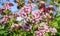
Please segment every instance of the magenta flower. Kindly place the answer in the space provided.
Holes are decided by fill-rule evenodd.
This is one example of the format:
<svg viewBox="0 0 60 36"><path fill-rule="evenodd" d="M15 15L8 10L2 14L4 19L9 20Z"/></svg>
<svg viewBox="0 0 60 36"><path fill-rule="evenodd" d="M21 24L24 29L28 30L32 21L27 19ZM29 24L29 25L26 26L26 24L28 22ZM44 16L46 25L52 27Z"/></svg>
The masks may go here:
<svg viewBox="0 0 60 36"><path fill-rule="evenodd" d="M41 1L39 6L39 10L40 9L44 8L43 9L47 6L45 6L45 2L43 1Z"/></svg>

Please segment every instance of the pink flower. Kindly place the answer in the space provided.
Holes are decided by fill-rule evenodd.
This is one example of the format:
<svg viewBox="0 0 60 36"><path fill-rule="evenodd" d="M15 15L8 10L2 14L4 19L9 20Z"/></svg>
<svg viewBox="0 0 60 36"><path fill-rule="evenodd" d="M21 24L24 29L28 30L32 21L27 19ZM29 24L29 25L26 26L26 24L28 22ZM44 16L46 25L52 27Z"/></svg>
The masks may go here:
<svg viewBox="0 0 60 36"><path fill-rule="evenodd" d="M10 7L14 5L11 3L4 3L4 9L6 10L12 8Z"/></svg>
<svg viewBox="0 0 60 36"><path fill-rule="evenodd" d="M28 14L30 14L31 11L32 13L32 7L34 7L30 4L27 5L23 7L23 11Z"/></svg>
<svg viewBox="0 0 60 36"><path fill-rule="evenodd" d="M58 32L57 31L56 28L50 28L50 30L53 36L54 35Z"/></svg>
<svg viewBox="0 0 60 36"><path fill-rule="evenodd" d="M7 23L10 18L8 16L4 16L2 20L1 19L0 23Z"/></svg>
<svg viewBox="0 0 60 36"><path fill-rule="evenodd" d="M39 9L44 8L45 8L45 2L43 1L41 1L39 7Z"/></svg>
<svg viewBox="0 0 60 36"><path fill-rule="evenodd" d="M50 32L49 28L45 28L45 31L46 33Z"/></svg>
<svg viewBox="0 0 60 36"><path fill-rule="evenodd" d="M21 28L21 25L17 24L12 24L11 28Z"/></svg>
<svg viewBox="0 0 60 36"><path fill-rule="evenodd" d="M53 11L51 10L48 12L51 14L53 14Z"/></svg>
<svg viewBox="0 0 60 36"><path fill-rule="evenodd" d="M53 10L53 5L49 5L48 10Z"/></svg>
<svg viewBox="0 0 60 36"><path fill-rule="evenodd" d="M45 33L51 32L50 31L49 27L46 22L42 22L42 24L41 22L39 26L38 24L38 28L39 32L40 30L44 30Z"/></svg>
<svg viewBox="0 0 60 36"><path fill-rule="evenodd" d="M39 11L38 11L34 13L34 12L32 12L32 6L29 4L28 6L25 6L22 8L22 10L19 11L20 12L20 16L26 19L25 19L34 23L34 22L39 22L39 20L41 20L42 19L42 17L40 17L40 14ZM36 16L38 16L36 17ZM30 14L31 14L31 15ZM31 17L30 17L31 16Z"/></svg>
<svg viewBox="0 0 60 36"><path fill-rule="evenodd" d="M34 23L35 22L39 22L39 20L41 20L40 14L37 12L34 13L33 11L30 16L29 14L27 18L26 17L27 21L30 21ZM37 16L37 17L36 18L36 16Z"/></svg>
<svg viewBox="0 0 60 36"><path fill-rule="evenodd" d="M19 12L20 16L26 18L27 18L28 15L32 12L32 8L31 4L27 4L29 5L25 5Z"/></svg>
<svg viewBox="0 0 60 36"><path fill-rule="evenodd" d="M45 33L44 30L39 30L41 31L36 31L35 34L35 36L44 36Z"/></svg>
<svg viewBox="0 0 60 36"><path fill-rule="evenodd" d="M54 2L56 6L57 4L58 6L58 2Z"/></svg>

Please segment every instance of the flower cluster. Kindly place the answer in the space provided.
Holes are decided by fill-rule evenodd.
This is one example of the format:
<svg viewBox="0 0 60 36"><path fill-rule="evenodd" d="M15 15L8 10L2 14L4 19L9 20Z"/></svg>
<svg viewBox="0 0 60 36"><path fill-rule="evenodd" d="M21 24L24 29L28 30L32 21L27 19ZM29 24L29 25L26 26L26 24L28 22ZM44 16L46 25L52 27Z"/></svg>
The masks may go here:
<svg viewBox="0 0 60 36"><path fill-rule="evenodd" d="M57 16L54 16L54 13L55 11L54 11L54 5L49 5L47 6L46 3L44 1L39 1L39 0L28 0L29 3L27 5L25 5L24 1L21 0L16 0L16 3L17 3L17 8L18 10L17 13L13 12L10 10L11 7L14 6L14 4L10 2L7 3L3 3L3 8L0 9L0 28L5 27L3 29L0 29L0 30L3 30L5 32L0 35L3 35L6 31L7 35L6 36L8 36L10 34L10 36L14 35L15 36L16 33L16 36L19 36L20 35L20 36L23 36L24 35L24 36L29 36L30 35L30 36L33 36L35 34L35 36L46 36L47 33L49 35L51 34L51 35L56 35L56 33L58 32L57 29L56 29L58 25L57 25L58 23L56 22L56 23L53 22L58 21L59 22L60 20L58 20L60 17L57 19ZM36 4L34 4L35 2ZM57 4L56 2L55 4ZM59 29L60 27L58 27ZM40 2L38 3L38 2ZM56 17L56 19L55 18ZM55 25L53 26L53 25ZM13 33L11 34L11 33ZM32 4L33 3L33 4ZM34 5L33 4L34 4ZM57 19L57 20L56 19ZM54 24L53 23L54 23ZM56 23L57 23L57 24ZM18 34L18 35L17 35Z"/></svg>
<svg viewBox="0 0 60 36"><path fill-rule="evenodd" d="M4 6L5 11L6 10L11 8L13 5L13 3L5 3L3 4Z"/></svg>
<svg viewBox="0 0 60 36"><path fill-rule="evenodd" d="M43 36L47 33L52 33L50 34L55 35L57 32L56 28L52 28L49 26L50 25L45 22L44 22L40 23L40 25L38 27L38 31L35 32L35 35L38 36Z"/></svg>
<svg viewBox="0 0 60 36"><path fill-rule="evenodd" d="M46 8L45 2L41 1L39 5L39 10L34 12L31 10L35 7L33 5L29 4L30 5L25 5L19 12L20 16L26 19L28 20L26 21L34 22L32 23L37 22L38 22L43 19L47 19L46 18L50 20L53 20L53 15L52 16L49 14L53 14L53 9L53 5L49 5L49 6L50 7Z"/></svg>

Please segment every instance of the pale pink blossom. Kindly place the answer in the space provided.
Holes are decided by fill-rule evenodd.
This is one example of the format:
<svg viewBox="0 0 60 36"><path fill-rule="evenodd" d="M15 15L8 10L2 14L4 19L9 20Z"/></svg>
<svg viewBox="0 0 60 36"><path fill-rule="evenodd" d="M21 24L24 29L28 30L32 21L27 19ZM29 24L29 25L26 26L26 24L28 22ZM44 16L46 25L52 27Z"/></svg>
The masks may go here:
<svg viewBox="0 0 60 36"><path fill-rule="evenodd" d="M11 28L21 28L21 25L17 24L12 24Z"/></svg>
<svg viewBox="0 0 60 36"><path fill-rule="evenodd" d="M54 35L58 32L57 31L56 28L50 28L51 34Z"/></svg>
<svg viewBox="0 0 60 36"><path fill-rule="evenodd" d="M41 31L36 31L35 34L35 36L44 36L45 33L44 30L39 30Z"/></svg>

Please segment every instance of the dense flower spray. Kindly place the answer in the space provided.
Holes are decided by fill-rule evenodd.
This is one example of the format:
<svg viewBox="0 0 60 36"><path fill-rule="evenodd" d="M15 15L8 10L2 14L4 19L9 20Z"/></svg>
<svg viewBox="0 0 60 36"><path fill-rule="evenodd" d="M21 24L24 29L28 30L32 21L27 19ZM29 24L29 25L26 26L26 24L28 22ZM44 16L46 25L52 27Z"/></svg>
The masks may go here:
<svg viewBox="0 0 60 36"><path fill-rule="evenodd" d="M45 2L41 0L28 0L28 4L26 6L24 0L15 0L16 2L15 3L17 3L17 6L16 7L18 9L17 13L16 12L13 12L10 10L13 5L15 7L15 4L14 3L8 2L8 3L3 3L3 9L2 8L0 9L0 28L2 28L2 29L0 29L2 31L1 36L4 36L3 34L6 34L5 36L12 36L13 35L13 36L46 36L49 35L50 36L50 35L53 36L53 35L56 35L56 32L57 34L59 33L57 29L59 29L60 27L58 27L59 26L59 23L58 23L60 21L59 19L60 19L60 17L57 15L58 13L54 16L54 13L55 11L54 10L55 10L54 7L56 5L57 6L58 3L57 2L54 2L55 5L49 4L49 5L47 5L48 3ZM57 10L58 12L59 10ZM59 18L57 19L57 17ZM2 27L4 27L3 29ZM55 21L58 21L58 22ZM58 9L59 9L59 8ZM56 18L55 18L56 17ZM58 28L57 27L58 27ZM3 30L3 31L2 30ZM57 33L58 32L58 33ZM6 34L7 33L7 34Z"/></svg>

